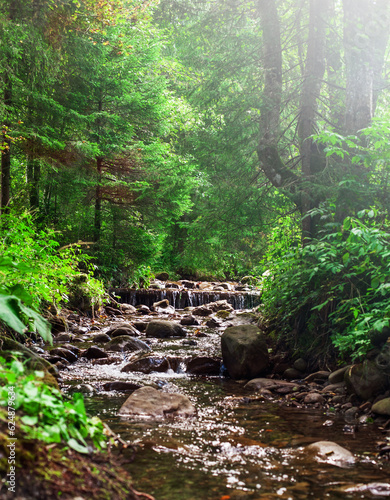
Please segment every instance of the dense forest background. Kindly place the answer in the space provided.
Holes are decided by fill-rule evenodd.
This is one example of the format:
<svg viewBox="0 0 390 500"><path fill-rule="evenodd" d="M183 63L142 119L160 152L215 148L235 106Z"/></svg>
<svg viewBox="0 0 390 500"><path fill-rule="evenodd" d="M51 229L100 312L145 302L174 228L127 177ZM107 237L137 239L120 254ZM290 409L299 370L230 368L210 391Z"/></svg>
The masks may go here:
<svg viewBox="0 0 390 500"><path fill-rule="evenodd" d="M107 286L133 286L164 270L173 278L186 276L237 279L249 273L262 283L265 313L271 327L293 344L302 339L320 344L330 337L343 354L365 352L376 333L388 330L390 314L389 271L389 157L390 119L388 110L389 34L390 5L387 0L268 0L246 1L215 0L107 1L77 0L0 0L0 14L1 212L1 277L3 289L36 307L69 299L69 286L81 270L90 270L89 287L95 294L101 293L100 279Z"/></svg>

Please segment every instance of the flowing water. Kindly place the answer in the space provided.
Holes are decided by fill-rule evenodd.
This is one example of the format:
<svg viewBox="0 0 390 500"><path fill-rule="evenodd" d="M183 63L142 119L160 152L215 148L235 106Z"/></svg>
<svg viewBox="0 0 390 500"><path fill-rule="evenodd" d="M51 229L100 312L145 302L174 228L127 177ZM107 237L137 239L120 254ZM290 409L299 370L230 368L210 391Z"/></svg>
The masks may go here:
<svg viewBox="0 0 390 500"><path fill-rule="evenodd" d="M187 375L181 364L177 372L155 373L147 375L140 373L123 373L119 370L128 362L129 354L121 353L122 361L112 365L93 365L91 361L81 359L61 373L63 387L70 392L82 383L90 385L95 391L85 397L88 413L101 417L124 440L133 443L124 453L129 460L126 466L133 476L135 489L153 494L157 500L307 499L331 499L390 498L390 463L377 457L376 442L381 439L380 430L373 424L361 426L353 434L342 418L331 412L286 407L247 392L242 385L224 377L199 377ZM139 419L126 419L117 417L117 411L129 395L102 391L103 382L119 380L144 384L153 384L170 392L178 392L188 396L197 409L197 416L189 419L154 420L149 418ZM219 355L220 332L206 330L208 337L195 339L196 345L188 345L188 340L182 338L161 340L151 339L152 354L156 356L174 356L184 359L192 356ZM351 451L357 462L349 467L334 466L330 457L328 463L320 463L303 448L306 444L321 440L332 440ZM190 333L189 339L196 338Z"/></svg>

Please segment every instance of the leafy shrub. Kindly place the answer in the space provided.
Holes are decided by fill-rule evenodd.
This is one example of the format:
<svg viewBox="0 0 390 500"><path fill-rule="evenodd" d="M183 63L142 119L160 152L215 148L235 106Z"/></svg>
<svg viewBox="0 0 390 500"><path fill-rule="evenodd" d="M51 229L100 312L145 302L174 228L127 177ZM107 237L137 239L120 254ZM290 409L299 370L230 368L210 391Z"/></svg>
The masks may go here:
<svg viewBox="0 0 390 500"><path fill-rule="evenodd" d="M317 341L331 338L335 347L339 349L342 356L354 359L365 354L371 346L371 333L389 326L390 320L390 252L389 247L390 233L380 227L376 222L377 212L373 209L360 211L357 218L348 216L341 225L333 222L331 216L327 214L328 221L319 237L306 246L293 249L269 263L269 274L264 281L263 304L266 315L274 320L278 330L288 341L306 349L311 346L302 345L310 340L314 346ZM288 337L294 331L294 338Z"/></svg>
<svg viewBox="0 0 390 500"><path fill-rule="evenodd" d="M11 295L16 295L31 308L38 309L41 303L56 305L67 302L71 284L76 276L80 275L80 265L87 269L87 279L84 285L84 290L90 297L92 304L97 304L105 294L102 284L92 276L92 267L88 262L88 257L79 253L78 245L72 245L59 249L55 231L50 229L40 230L35 227L32 215L26 212L17 217L12 214L7 215L3 214L1 219L2 225L0 229L0 253L2 257L0 261L0 289Z"/></svg>
<svg viewBox="0 0 390 500"><path fill-rule="evenodd" d="M38 439L47 443L59 443L64 442L70 447L81 453L89 453L88 440L98 449L106 448L106 439L104 435L104 427L99 418L87 416L82 395L75 393L72 401L66 401L58 390L45 384L40 379L44 377L44 372L36 371L27 374L24 364L16 358L10 362L6 362L4 358L0 358L0 405L7 408L10 395L15 398L13 407L20 418L20 428L30 439Z"/></svg>

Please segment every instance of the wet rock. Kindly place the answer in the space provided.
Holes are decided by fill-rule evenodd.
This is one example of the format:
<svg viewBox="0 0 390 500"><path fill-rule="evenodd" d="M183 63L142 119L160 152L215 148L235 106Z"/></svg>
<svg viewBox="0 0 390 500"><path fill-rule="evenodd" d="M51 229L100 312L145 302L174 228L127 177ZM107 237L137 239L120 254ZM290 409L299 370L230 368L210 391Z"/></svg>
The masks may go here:
<svg viewBox="0 0 390 500"><path fill-rule="evenodd" d="M186 315L188 316L184 316L180 321L180 324L185 326L189 326L198 325L200 324L198 320L191 315Z"/></svg>
<svg viewBox="0 0 390 500"><path fill-rule="evenodd" d="M92 360L92 364L95 365L108 365L116 363L120 363L124 360L122 358L113 356L109 356L108 358L101 358Z"/></svg>
<svg viewBox="0 0 390 500"><path fill-rule="evenodd" d="M158 273L155 277L157 279L163 281L165 281L169 280L169 273L167 272L160 272L162 273Z"/></svg>
<svg viewBox="0 0 390 500"><path fill-rule="evenodd" d="M226 311L230 311L230 312L234 311L234 309L232 305L228 303L226 299L222 300L217 300L219 301L209 303L208 306L209 307L211 308L213 312L217 312L222 310Z"/></svg>
<svg viewBox="0 0 390 500"><path fill-rule="evenodd" d="M179 289L180 287L180 285L176 283L173 283L169 282L171 283L166 283L166 288L175 289Z"/></svg>
<svg viewBox="0 0 390 500"><path fill-rule="evenodd" d="M123 313L121 310L116 307L114 307L106 305L104 309L105 309L106 314L112 316L122 315Z"/></svg>
<svg viewBox="0 0 390 500"><path fill-rule="evenodd" d="M323 394L327 393L331 393L333 392L339 394L345 394L346 392L346 386L344 382L340 382L338 383L330 384L323 388L321 391Z"/></svg>
<svg viewBox="0 0 390 500"><path fill-rule="evenodd" d="M251 390L256 390L256 391L265 389L270 390L275 390L281 387L288 387L290 390L290 392L294 392L299 386L295 383L281 380L264 378L256 378L249 381L244 387Z"/></svg>
<svg viewBox="0 0 390 500"><path fill-rule="evenodd" d="M259 316L251 312L245 311L243 312L238 312L235 317L230 320L233 322L234 326L237 326L243 324L255 324L258 322Z"/></svg>
<svg viewBox="0 0 390 500"><path fill-rule="evenodd" d="M122 323L124 324L119 324L115 325L105 332L108 335L114 338L119 336L126 335L134 337L139 336L139 332L138 331L132 324L128 323Z"/></svg>
<svg viewBox="0 0 390 500"><path fill-rule="evenodd" d="M377 414L386 416L390 416L390 398L385 398L373 404L372 408L372 412L376 413Z"/></svg>
<svg viewBox="0 0 390 500"><path fill-rule="evenodd" d="M390 375L390 344L385 344L382 348L379 355L375 358L375 363L377 367L387 375Z"/></svg>
<svg viewBox="0 0 390 500"><path fill-rule="evenodd" d="M305 376L304 382L308 382L307 383L317 380L324 381L328 379L330 372L328 371L316 371L318 372L312 373L306 377Z"/></svg>
<svg viewBox="0 0 390 500"><path fill-rule="evenodd" d="M185 280L181 280L181 284L184 288L189 289L194 289L195 287L195 283L192 281Z"/></svg>
<svg viewBox="0 0 390 500"><path fill-rule="evenodd" d="M269 363L269 358L267 346L259 329L253 325L241 325L227 328L221 338L221 345L223 362L230 376L234 379L252 379L264 373Z"/></svg>
<svg viewBox="0 0 390 500"><path fill-rule="evenodd" d="M335 395L331 400L333 404L343 404L345 401L345 396L339 395Z"/></svg>
<svg viewBox="0 0 390 500"><path fill-rule="evenodd" d="M95 346L91 346L83 353L82 357L83 357L90 360L95 359L106 358L109 356L106 352L99 348Z"/></svg>
<svg viewBox="0 0 390 500"><path fill-rule="evenodd" d="M336 384L344 381L345 372L349 369L351 365L347 365L347 366L341 368L329 374L329 376L328 380L330 384Z"/></svg>
<svg viewBox="0 0 390 500"><path fill-rule="evenodd" d="M149 307L145 305L138 305L136 309L139 314L147 315L150 314L151 311Z"/></svg>
<svg viewBox="0 0 390 500"><path fill-rule="evenodd" d="M76 354L71 351L71 350L63 348L55 348L51 350L50 351L50 356L58 356L65 359L71 363L72 363L76 362L78 358Z"/></svg>
<svg viewBox="0 0 390 500"><path fill-rule="evenodd" d="M347 423L353 423L355 422L358 411L358 408L354 406L351 406L353 407L347 409L344 414L344 418Z"/></svg>
<svg viewBox="0 0 390 500"><path fill-rule="evenodd" d="M129 363L122 368L120 372L140 372L146 374L154 372L166 372L170 367L169 361L165 358L145 357Z"/></svg>
<svg viewBox="0 0 390 500"><path fill-rule="evenodd" d="M144 351L151 351L150 347L144 342L138 339L130 337L126 335L124 336L120 336L113 339L105 345L105 350L108 351L122 352L131 351L135 351L139 350Z"/></svg>
<svg viewBox="0 0 390 500"><path fill-rule="evenodd" d="M293 364L293 368L299 371L304 373L306 371L307 367L307 362L302 358L298 358L300 359L295 360Z"/></svg>
<svg viewBox="0 0 390 500"><path fill-rule="evenodd" d="M187 397L183 395L162 392L151 387L142 387L131 394L119 410L118 416L147 416L156 418L173 417L189 417L195 415L195 408Z"/></svg>
<svg viewBox="0 0 390 500"><path fill-rule="evenodd" d="M317 461L341 467L346 467L351 465L355 463L355 459L352 453L348 450L342 447L335 442L327 441L321 441L308 445L305 449L315 454Z"/></svg>
<svg viewBox="0 0 390 500"><path fill-rule="evenodd" d="M213 311L209 306L201 305L203 306L196 307L193 309L192 314L195 315L205 317L210 315L214 312Z"/></svg>
<svg viewBox="0 0 390 500"><path fill-rule="evenodd" d="M217 328L221 326L221 323L217 320L215 318L211 318L206 322L206 326L210 328Z"/></svg>
<svg viewBox="0 0 390 500"><path fill-rule="evenodd" d="M362 363L351 366L345 373L345 381L349 392L354 393L361 398L367 400L385 391L389 385L389 378L384 372L377 367L374 361L367 360Z"/></svg>
<svg viewBox="0 0 390 500"><path fill-rule="evenodd" d="M304 401L305 404L313 404L318 403L322 404L325 402L325 398L319 393L315 392L310 392L305 396Z"/></svg>
<svg viewBox="0 0 390 500"><path fill-rule="evenodd" d="M224 320L225 320L231 316L231 311L224 310L220 310L216 312L216 317L221 319Z"/></svg>
<svg viewBox="0 0 390 500"><path fill-rule="evenodd" d="M157 338L180 337L185 337L186 333L182 327L178 324L170 321L160 320L153 320L147 325L146 332L146 336L150 338L150 337Z"/></svg>
<svg viewBox="0 0 390 500"><path fill-rule="evenodd" d="M190 360L187 364L187 373L194 375L199 375L212 376L220 374L221 366L221 359L219 358L202 357L198 357Z"/></svg>
<svg viewBox="0 0 390 500"><path fill-rule="evenodd" d="M139 332L145 332L146 328L148 324L148 322L144 321L135 321L133 325Z"/></svg>
<svg viewBox="0 0 390 500"><path fill-rule="evenodd" d="M56 341L54 342L69 342L73 337L71 334L63 332L56 335L54 340Z"/></svg>
<svg viewBox="0 0 390 500"><path fill-rule="evenodd" d="M303 373L300 371L294 368L290 367L285 370L283 374L283 377L289 379L289 380L300 379L303 377Z"/></svg>
<svg viewBox="0 0 390 500"><path fill-rule="evenodd" d="M108 335L104 333L101 333L96 335L92 338L93 342L100 343L106 343L110 341L111 339L112 338Z"/></svg>
<svg viewBox="0 0 390 500"><path fill-rule="evenodd" d="M53 365L55 365L58 367L60 367L59 363L60 363L65 367L69 365L70 363L69 361L64 358L60 356L50 356L50 355L44 358Z"/></svg>
<svg viewBox="0 0 390 500"><path fill-rule="evenodd" d="M126 314L134 314L138 311L137 310L133 305L125 303L122 303L121 306L122 311Z"/></svg>
<svg viewBox="0 0 390 500"><path fill-rule="evenodd" d="M108 382L103 385L103 390L106 391L131 392L131 393L142 387L140 385L129 382L117 381L113 381L115 382Z"/></svg>
<svg viewBox="0 0 390 500"><path fill-rule="evenodd" d="M168 299L163 299L163 300L153 303L153 307L154 309L159 308L164 309L168 308L170 304L169 303Z"/></svg>

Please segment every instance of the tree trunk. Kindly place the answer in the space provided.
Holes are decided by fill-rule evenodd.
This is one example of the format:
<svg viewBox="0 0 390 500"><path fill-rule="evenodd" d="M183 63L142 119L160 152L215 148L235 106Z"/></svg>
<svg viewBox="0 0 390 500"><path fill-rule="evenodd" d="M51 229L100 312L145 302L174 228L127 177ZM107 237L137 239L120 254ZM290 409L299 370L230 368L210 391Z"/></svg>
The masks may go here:
<svg viewBox="0 0 390 500"><path fill-rule="evenodd" d="M12 83L7 73L5 75L4 102L5 112L7 116L4 125L2 137L1 170L1 190L0 209L1 213L5 213L9 210L11 175L11 142L9 135L10 120L9 119L10 109L12 102Z"/></svg>
<svg viewBox="0 0 390 500"><path fill-rule="evenodd" d="M300 112L298 124L298 133L300 140L300 148L302 171L301 212L303 216L302 224L303 240L308 240L315 234L315 222L311 216L307 216L308 212L317 205L312 188L314 177L319 171L312 171L312 166L314 162L318 165L319 154L314 146L311 137L315 130L317 103L320 96L321 86L325 70L325 43L326 25L325 20L328 9L328 0L310 0L310 7L309 30L305 72L301 96Z"/></svg>
<svg viewBox="0 0 390 500"><path fill-rule="evenodd" d="M290 188L297 180L296 174L287 169L280 157L277 146L279 135L279 127L282 93L282 53L280 37L280 26L277 9L274 0L258 0L257 6L260 17L263 36L263 47L262 62L265 76L264 87L260 109L260 133L259 144L257 152L261 167L267 177L275 187L281 188L286 187Z"/></svg>
<svg viewBox="0 0 390 500"><path fill-rule="evenodd" d="M350 134L355 133L369 125L374 114L378 94L383 87L382 76L384 57L389 35L389 0L344 0L344 45L346 68L346 103L345 126L346 132Z"/></svg>
<svg viewBox="0 0 390 500"><path fill-rule="evenodd" d="M29 194L30 208L33 209L39 209L39 186L41 169L39 160L35 158L33 154L29 154L27 160L27 181Z"/></svg>
<svg viewBox="0 0 390 500"><path fill-rule="evenodd" d="M96 161L97 175L97 180L95 196L95 208L94 231L94 241L97 242L100 240L101 234L102 215L101 214L102 205L101 192L102 168L102 158L98 157Z"/></svg>

